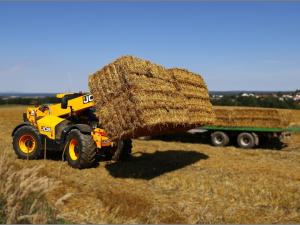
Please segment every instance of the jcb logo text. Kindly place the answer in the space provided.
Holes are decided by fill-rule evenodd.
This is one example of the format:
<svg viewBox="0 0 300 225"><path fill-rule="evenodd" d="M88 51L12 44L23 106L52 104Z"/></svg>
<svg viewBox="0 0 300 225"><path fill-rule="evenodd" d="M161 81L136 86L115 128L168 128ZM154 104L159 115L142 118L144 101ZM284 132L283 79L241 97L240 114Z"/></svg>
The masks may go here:
<svg viewBox="0 0 300 225"><path fill-rule="evenodd" d="M93 96L91 95L86 95L84 96L83 97L83 104L86 104L93 101Z"/></svg>

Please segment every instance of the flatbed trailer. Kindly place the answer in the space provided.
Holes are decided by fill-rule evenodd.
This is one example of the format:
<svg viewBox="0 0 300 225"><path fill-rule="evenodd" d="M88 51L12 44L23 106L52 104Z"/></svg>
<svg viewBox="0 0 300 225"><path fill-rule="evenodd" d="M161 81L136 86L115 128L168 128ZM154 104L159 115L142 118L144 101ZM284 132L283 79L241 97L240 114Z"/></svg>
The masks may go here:
<svg viewBox="0 0 300 225"><path fill-rule="evenodd" d="M260 143L266 140L270 140L271 139L280 141L280 139L284 137L289 136L294 132L300 132L300 127L277 128L251 127L241 127L219 126L205 126L197 128L188 131L189 133L196 134L196 133L201 134L206 133L204 134L209 134L211 143L212 145L221 147L226 146L231 142L236 141L237 145L242 148L253 148L256 146L260 145Z"/></svg>

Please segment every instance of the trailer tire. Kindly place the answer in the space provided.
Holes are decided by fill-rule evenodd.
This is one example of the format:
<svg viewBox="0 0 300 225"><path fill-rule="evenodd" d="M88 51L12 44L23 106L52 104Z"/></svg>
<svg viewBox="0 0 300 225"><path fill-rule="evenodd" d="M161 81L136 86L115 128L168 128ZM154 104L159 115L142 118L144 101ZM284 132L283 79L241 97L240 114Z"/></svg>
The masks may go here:
<svg viewBox="0 0 300 225"><path fill-rule="evenodd" d="M256 144L255 137L250 133L240 133L237 138L237 143L239 147L245 149L249 149L253 148Z"/></svg>
<svg viewBox="0 0 300 225"><path fill-rule="evenodd" d="M223 132L219 131L218 131L211 133L211 141L212 145L220 147L223 147L229 144L229 138L227 134Z"/></svg>

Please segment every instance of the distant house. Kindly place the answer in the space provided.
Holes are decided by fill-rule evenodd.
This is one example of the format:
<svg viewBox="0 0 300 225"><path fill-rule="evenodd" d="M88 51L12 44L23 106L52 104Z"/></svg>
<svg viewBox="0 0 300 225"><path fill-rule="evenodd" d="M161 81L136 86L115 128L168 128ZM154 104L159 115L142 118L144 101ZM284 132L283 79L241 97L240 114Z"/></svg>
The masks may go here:
<svg viewBox="0 0 300 225"><path fill-rule="evenodd" d="M241 96L244 97L257 97L255 94L251 93L242 93Z"/></svg>
<svg viewBox="0 0 300 225"><path fill-rule="evenodd" d="M294 101L300 101L300 93L296 94L293 98Z"/></svg>
<svg viewBox="0 0 300 225"><path fill-rule="evenodd" d="M215 99L219 99L223 98L223 95L212 95L212 98Z"/></svg>
<svg viewBox="0 0 300 225"><path fill-rule="evenodd" d="M283 97L281 98L288 99L292 99L294 97L291 95L286 94L281 96Z"/></svg>

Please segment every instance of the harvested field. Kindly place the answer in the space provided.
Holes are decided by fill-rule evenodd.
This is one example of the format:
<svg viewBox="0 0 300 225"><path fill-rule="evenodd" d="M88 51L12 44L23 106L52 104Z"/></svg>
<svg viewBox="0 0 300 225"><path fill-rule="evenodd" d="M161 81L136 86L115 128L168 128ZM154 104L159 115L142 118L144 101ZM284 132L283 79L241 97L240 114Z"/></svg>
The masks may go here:
<svg viewBox="0 0 300 225"><path fill-rule="evenodd" d="M209 98L207 87L201 76L182 69L170 69L168 70L163 67L144 60L129 56L125 56L118 59L90 76L89 81L90 90L93 95L98 115L101 119L102 125L112 139L116 139L149 135L156 135L166 133L172 131L184 131L197 126L211 123L213 119L212 107Z"/></svg>
<svg viewBox="0 0 300 225"><path fill-rule="evenodd" d="M85 170L76 170L71 168L58 157L49 155L47 160L37 160L29 161L17 159L12 149L10 133L13 128L22 121L22 113L25 107L12 107L8 108L0 108L0 154L7 153L7 160L20 169L24 169L42 165L40 175L61 183L55 190L49 190L46 195L48 202L62 218L68 221L79 223L300 223L300 134L294 134L291 139L285 141L287 145L281 151L266 149L244 150L233 147L218 148L197 142L193 143L153 140L149 141L133 140L133 159L127 162L119 163L108 161L101 161L98 167ZM294 119L299 118L300 110L292 111ZM300 120L292 120L296 124L300 124Z"/></svg>
<svg viewBox="0 0 300 225"><path fill-rule="evenodd" d="M214 106L213 108L216 116L216 120L213 124L216 126L221 126L244 127L254 127L275 128L285 128L289 126L291 121L291 113L287 110L271 109L267 108L241 107L230 107Z"/></svg>

